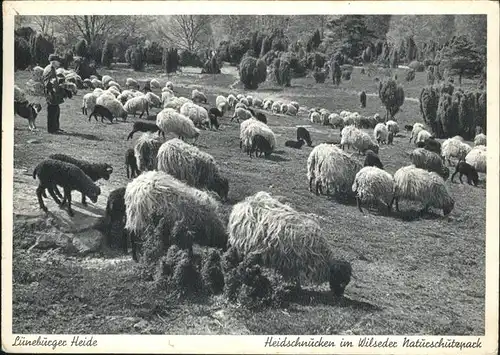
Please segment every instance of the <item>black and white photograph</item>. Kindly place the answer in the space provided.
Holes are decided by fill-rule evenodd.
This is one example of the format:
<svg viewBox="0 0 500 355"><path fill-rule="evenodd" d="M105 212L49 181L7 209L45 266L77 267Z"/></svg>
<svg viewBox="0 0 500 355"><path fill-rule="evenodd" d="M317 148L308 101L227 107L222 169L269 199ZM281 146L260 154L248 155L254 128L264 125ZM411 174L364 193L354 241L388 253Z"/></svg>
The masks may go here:
<svg viewBox="0 0 500 355"><path fill-rule="evenodd" d="M402 354L428 340L437 344L421 351L439 353L448 347L480 355L498 347L498 257L499 113L498 2L421 2L422 8L403 2L367 2L363 4L335 2L241 2L241 13L236 2L123 2L125 9L112 2L46 2L40 15L35 3L4 2L4 60L2 145L2 319L10 338L1 347L13 352L39 349L56 352L66 345L74 351L147 351L147 336L134 347L99 348L99 335L170 335L256 336L254 353L314 351L313 338L337 353L349 352L349 341L359 351L390 352L389 337L394 336ZM214 337L210 346L185 338L177 348L158 347L166 352L197 348L200 353L243 352L246 348L227 348ZM56 335L79 335L64 343L55 343Z"/></svg>

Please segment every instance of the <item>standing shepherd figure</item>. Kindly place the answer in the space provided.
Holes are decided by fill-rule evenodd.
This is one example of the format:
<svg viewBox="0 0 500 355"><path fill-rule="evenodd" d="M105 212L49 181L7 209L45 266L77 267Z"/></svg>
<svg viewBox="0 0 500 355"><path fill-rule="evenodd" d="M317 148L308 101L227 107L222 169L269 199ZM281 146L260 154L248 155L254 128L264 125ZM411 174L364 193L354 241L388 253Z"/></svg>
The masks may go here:
<svg viewBox="0 0 500 355"><path fill-rule="evenodd" d="M44 70L43 77L43 81L45 88L45 92L47 104L47 129L48 133L57 134L63 132L60 128L60 104L64 102L64 89L60 85L56 73L56 67L59 63L52 61Z"/></svg>

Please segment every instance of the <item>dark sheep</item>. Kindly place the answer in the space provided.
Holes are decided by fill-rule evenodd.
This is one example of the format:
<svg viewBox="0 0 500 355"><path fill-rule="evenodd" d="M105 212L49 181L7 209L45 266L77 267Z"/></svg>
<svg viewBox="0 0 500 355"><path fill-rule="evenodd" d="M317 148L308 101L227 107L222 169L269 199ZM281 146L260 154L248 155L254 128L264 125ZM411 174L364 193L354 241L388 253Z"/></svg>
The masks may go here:
<svg viewBox="0 0 500 355"><path fill-rule="evenodd" d="M73 217L74 213L71 208L71 192L74 190L81 192L82 196L88 196L93 203L97 202L98 196L102 193L100 189L85 172L76 165L66 162L53 159L46 159L37 165L33 172L33 179L39 178L39 185L36 190L39 206L43 211L48 212L47 208L44 204L42 198L45 189L47 189L56 203L61 206L67 201L68 207L68 214ZM62 186L64 190L64 197L62 202L59 200L54 191L57 190L57 185Z"/></svg>
<svg viewBox="0 0 500 355"><path fill-rule="evenodd" d="M127 140L131 139L133 136L135 132L151 132L153 133L158 132L158 135L163 135L163 138L165 138L165 133L161 131L159 127L155 124L157 123L155 122L144 120L138 120L133 123L133 127L132 131L128 134Z"/></svg>
<svg viewBox="0 0 500 355"><path fill-rule="evenodd" d="M383 165L380 160L377 154L375 153L371 150L367 150L365 153L364 167L369 166L373 166L383 169Z"/></svg>
<svg viewBox="0 0 500 355"><path fill-rule="evenodd" d="M155 115L147 115L146 119L144 120L151 121L155 121L156 123L157 114L153 114Z"/></svg>
<svg viewBox="0 0 500 355"><path fill-rule="evenodd" d="M14 113L28 120L29 129L32 131L36 129L35 120L38 114L42 109L41 104L37 103L28 103L27 101L23 102L18 102L14 101Z"/></svg>
<svg viewBox="0 0 500 355"><path fill-rule="evenodd" d="M405 125L404 127L406 131L411 132L413 129L413 125Z"/></svg>
<svg viewBox="0 0 500 355"><path fill-rule="evenodd" d="M152 92L150 84L150 82L146 82L144 85L143 90L144 93L151 92Z"/></svg>
<svg viewBox="0 0 500 355"><path fill-rule="evenodd" d="M134 178L140 174L140 171L138 167L137 162L135 155L134 149L131 148L126 151L125 160L127 176L127 178Z"/></svg>
<svg viewBox="0 0 500 355"><path fill-rule="evenodd" d="M89 117L89 123L91 119L94 115L95 120L98 121L98 116L102 117L101 118L101 122L103 122L105 117L107 119L112 123L113 123L113 116L110 110L104 106L100 105L95 105L95 106L92 112Z"/></svg>
<svg viewBox="0 0 500 355"><path fill-rule="evenodd" d="M212 115L216 117L223 117L223 113L218 109L214 107L213 107L208 110L209 116Z"/></svg>
<svg viewBox="0 0 500 355"><path fill-rule="evenodd" d="M387 142L388 145L392 145L393 143L394 136L393 132L389 132Z"/></svg>
<svg viewBox="0 0 500 355"><path fill-rule="evenodd" d="M267 118L265 114L261 112L255 112L253 109L249 108L246 110L250 111L253 116L258 120L266 124L267 124Z"/></svg>
<svg viewBox="0 0 500 355"><path fill-rule="evenodd" d="M362 91L359 96L362 109L363 108L367 107L366 106L367 95L366 95L365 91Z"/></svg>
<svg viewBox="0 0 500 355"><path fill-rule="evenodd" d="M297 141L302 140L304 140L307 144L308 146L312 146L312 142L309 131L306 128L302 127L298 127L297 130Z"/></svg>
<svg viewBox="0 0 500 355"><path fill-rule="evenodd" d="M474 167L467 163L463 161L460 161L456 166L455 171L452 175L451 180L452 183L454 178L457 173L458 173L460 182L463 183L462 178L464 174L467 178L468 184L472 186L472 182L476 187L478 184L479 178L478 173Z"/></svg>
<svg viewBox="0 0 500 355"><path fill-rule="evenodd" d="M423 148L429 151L431 151L437 154L441 155L441 143L434 139L435 138L430 138L422 142L417 142L417 144L416 144L418 148Z"/></svg>
<svg viewBox="0 0 500 355"><path fill-rule="evenodd" d="M255 151L256 158L257 156L261 157L263 152L266 158L267 157L271 154L272 150L272 148L270 144L266 139L266 138L261 135L255 135L252 140L252 145L248 153L249 153L250 158Z"/></svg>
<svg viewBox="0 0 500 355"><path fill-rule="evenodd" d="M331 290L336 297L340 297L343 296L346 287L350 282L352 274L352 267L350 263L346 261L333 261L330 265L330 278L329 282Z"/></svg>
<svg viewBox="0 0 500 355"><path fill-rule="evenodd" d="M110 176L113 171L112 166L106 163L92 163L87 161L76 159L72 157L62 154L53 154L48 157L51 159L60 161L72 164L79 168L94 182L100 179L109 180ZM86 195L82 194L82 204L87 205L85 196ZM55 191L61 198L61 196L56 186Z"/></svg>
<svg viewBox="0 0 500 355"><path fill-rule="evenodd" d="M301 147L306 143L302 140L295 141L291 140L287 140L285 143L285 146L288 147L297 149L301 149Z"/></svg>

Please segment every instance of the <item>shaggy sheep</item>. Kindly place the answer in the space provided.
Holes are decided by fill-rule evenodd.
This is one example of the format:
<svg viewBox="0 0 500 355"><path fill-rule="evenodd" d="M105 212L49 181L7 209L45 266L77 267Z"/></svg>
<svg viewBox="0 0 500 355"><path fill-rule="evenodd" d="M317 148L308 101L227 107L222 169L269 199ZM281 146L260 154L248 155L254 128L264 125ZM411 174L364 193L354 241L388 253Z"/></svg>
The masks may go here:
<svg viewBox="0 0 500 355"><path fill-rule="evenodd" d="M92 79L91 82L92 86L94 89L99 88L103 89L104 87L104 86L100 80L96 79Z"/></svg>
<svg viewBox="0 0 500 355"><path fill-rule="evenodd" d="M461 142L464 142L464 138L462 136L458 135L455 136L450 139L454 139L457 140Z"/></svg>
<svg viewBox="0 0 500 355"><path fill-rule="evenodd" d="M165 87L172 91L172 92L174 91L174 87L172 82L171 81L167 81L165 85Z"/></svg>
<svg viewBox="0 0 500 355"><path fill-rule="evenodd" d="M150 107L154 107L161 108L162 106L162 99L152 92L148 92L144 97L148 100L149 104Z"/></svg>
<svg viewBox="0 0 500 355"><path fill-rule="evenodd" d="M486 163L487 161L486 146L482 145L478 145L471 149L469 153L466 155L465 160L467 163L475 168L477 172L486 173Z"/></svg>
<svg viewBox="0 0 500 355"><path fill-rule="evenodd" d="M248 106L252 106L253 104L254 99L253 98L253 97L249 95L246 97L247 103L248 101Z"/></svg>
<svg viewBox="0 0 500 355"><path fill-rule="evenodd" d="M129 148L126 152L125 157L125 162L126 168L127 178L134 178L140 174L140 171L137 165L137 160L135 156L135 153L133 148Z"/></svg>
<svg viewBox="0 0 500 355"><path fill-rule="evenodd" d="M97 97L96 94L92 93L88 93L83 96L82 103L82 114L86 115L89 113L87 112L92 112L96 104Z"/></svg>
<svg viewBox="0 0 500 355"><path fill-rule="evenodd" d="M351 188L356 174L361 168L360 164L350 156L334 145L323 143L315 147L311 152L307 161L307 176L309 183L309 191L312 191L312 185L315 181L315 191L316 195L324 193L326 187L326 194L330 194L330 188L334 188L335 192L348 192Z"/></svg>
<svg viewBox="0 0 500 355"><path fill-rule="evenodd" d="M392 120L388 120L386 123L387 129L390 131L388 132L392 132L394 136L398 134L399 132L399 128L398 123Z"/></svg>
<svg viewBox="0 0 500 355"><path fill-rule="evenodd" d="M285 143L285 146L288 147L297 149L301 149L301 147L306 143L301 139L297 141L289 140L288 139Z"/></svg>
<svg viewBox="0 0 500 355"><path fill-rule="evenodd" d="M377 154L370 150L367 150L365 153L364 167L370 166L374 166L380 168L378 169L383 169L383 165L380 160Z"/></svg>
<svg viewBox="0 0 500 355"><path fill-rule="evenodd" d="M261 157L263 153L265 157L269 157L273 150L273 148L269 142L264 136L257 134L252 137L251 147L248 151L248 153L251 159L253 153L255 152L255 157Z"/></svg>
<svg viewBox="0 0 500 355"><path fill-rule="evenodd" d="M424 142L418 142L417 145L418 148L423 148L427 150L435 153L440 155L441 157L441 143L439 142L433 138L429 138Z"/></svg>
<svg viewBox="0 0 500 355"><path fill-rule="evenodd" d="M329 280L329 266L333 256L333 252L329 243L323 233L315 215L302 213L279 201L266 192L260 191L233 206L228 223L229 244L234 247L239 255L246 256L259 255L261 265L279 271L286 281L294 281L299 288L301 281L322 283Z"/></svg>
<svg viewBox="0 0 500 355"><path fill-rule="evenodd" d="M418 148L410 153L410 158L413 165L418 168L427 170L439 174L445 181L449 176L449 169L445 166L443 161L439 154L430 151L423 148Z"/></svg>
<svg viewBox="0 0 500 355"><path fill-rule="evenodd" d="M463 161L457 163L455 171L453 174L451 178L451 182L453 182L453 180L456 174L459 173L459 177L460 183L463 183L462 178L464 174L467 178L467 181L469 185L475 184L473 185L477 186L478 184L479 178L478 173L474 167L467 163Z"/></svg>
<svg viewBox="0 0 500 355"><path fill-rule="evenodd" d="M216 107L223 115L229 108L229 104L227 100L224 96L220 95L216 97Z"/></svg>
<svg viewBox="0 0 500 355"><path fill-rule="evenodd" d="M159 136L161 133L165 139L165 135L154 122L143 120L138 120L133 123L133 127L132 131L128 134L127 140L131 139L133 136L135 132L149 132L153 133L158 132Z"/></svg>
<svg viewBox="0 0 500 355"><path fill-rule="evenodd" d="M136 112L141 112L141 113L138 118L142 118L143 114L149 115L149 102L147 98L143 96L139 96L141 97L135 97L131 99L130 99L125 103L124 108L129 114L133 114L133 115L135 119Z"/></svg>
<svg viewBox="0 0 500 355"><path fill-rule="evenodd" d="M263 105L263 109L268 110L270 110L271 109L274 102L273 100L267 99L265 101L264 99Z"/></svg>
<svg viewBox="0 0 500 355"><path fill-rule="evenodd" d="M389 131L386 125L382 123L378 123L375 127L373 133L373 135L375 139L379 144L383 143L387 143L387 139L388 137Z"/></svg>
<svg viewBox="0 0 500 355"><path fill-rule="evenodd" d="M458 159L458 161L463 161L472 148L468 144L464 143L457 139L449 138L442 143L442 147L441 152L444 159L447 160L449 165L451 165L451 160L449 159L453 157Z"/></svg>
<svg viewBox="0 0 500 355"><path fill-rule="evenodd" d="M179 112L182 106L186 103L193 103L193 101L184 97L171 97L164 105L164 109L169 108L171 108Z"/></svg>
<svg viewBox="0 0 500 355"><path fill-rule="evenodd" d="M232 122L235 117L238 123L239 123L239 120L246 120L252 118L252 116L251 112L245 109L241 108L236 108L232 117L231 116L231 120Z"/></svg>
<svg viewBox="0 0 500 355"><path fill-rule="evenodd" d="M125 84L126 87L129 88L139 89L139 84L135 79L131 78L127 78Z"/></svg>
<svg viewBox="0 0 500 355"><path fill-rule="evenodd" d="M104 75L101 80L103 85L107 87L109 82L113 81L114 80L111 76L107 75Z"/></svg>
<svg viewBox="0 0 500 355"><path fill-rule="evenodd" d="M125 229L130 233L136 241L140 259L147 262L160 257L166 252L175 236L174 229L179 228L188 230L193 238L193 242L201 245L225 249L227 245L227 234L223 223L220 217L219 204L210 194L192 187L161 171L150 171L141 174L127 185L125 193L126 219ZM157 227L152 223L155 215L162 215L163 231L169 234L162 236L157 233L147 233L148 229ZM145 236L156 238L161 240L148 240ZM179 238L186 238L185 234Z"/></svg>
<svg viewBox="0 0 500 355"><path fill-rule="evenodd" d="M274 102L271 107L271 111L274 113L280 113L282 103L278 101L276 102Z"/></svg>
<svg viewBox="0 0 500 355"><path fill-rule="evenodd" d="M165 108L157 115L156 124L165 135L170 132L176 134L179 138L186 139L193 139L196 141L199 136L200 130L196 128L192 120L171 108Z"/></svg>
<svg viewBox="0 0 500 355"><path fill-rule="evenodd" d="M117 118L119 117L123 119L124 122L127 118L127 112L124 108L120 101L119 101L114 97L108 96L110 95L103 94L97 98L96 103L97 105L101 105L107 108L113 115L113 117Z"/></svg>
<svg viewBox="0 0 500 355"><path fill-rule="evenodd" d="M156 79L151 79L149 83L151 88L157 88L157 89L161 88L160 82Z"/></svg>
<svg viewBox="0 0 500 355"><path fill-rule="evenodd" d="M246 110L248 110L248 106L243 103L240 102L236 104L234 108L235 109L242 108Z"/></svg>
<svg viewBox="0 0 500 355"><path fill-rule="evenodd" d="M347 126L342 129L341 136L341 141L340 143L343 150L345 145L352 146L357 150L359 154L363 153L369 149L373 151L378 155L379 149L378 144L374 143L369 135L353 126Z"/></svg>
<svg viewBox="0 0 500 355"><path fill-rule="evenodd" d="M388 209L389 214L391 211L394 194L394 179L389 173L377 167L369 166L365 166L356 174L352 188L352 190L356 195L358 209L362 212L361 203L371 202L378 203L379 201L384 203Z"/></svg>
<svg viewBox="0 0 500 355"><path fill-rule="evenodd" d="M412 128L412 131L409 142L411 143L413 139L416 142L419 132L425 129L425 126L421 123L415 123Z"/></svg>
<svg viewBox="0 0 500 355"><path fill-rule="evenodd" d="M420 212L427 212L429 207L433 207L442 209L445 216L449 214L453 210L455 202L447 190L444 180L436 173L415 167L413 164L399 169L394 175L395 189L394 199L396 203L396 210L399 211L399 206L398 201L402 198L423 203L425 208Z"/></svg>
<svg viewBox="0 0 500 355"><path fill-rule="evenodd" d="M120 85L116 82L112 80L113 81L108 82L107 86L108 90L110 87L115 87L120 93L121 91L122 90Z"/></svg>
<svg viewBox="0 0 500 355"><path fill-rule="evenodd" d="M424 130L420 130L415 141L415 143L424 142L434 136L429 132L427 130L423 129Z"/></svg>
<svg viewBox="0 0 500 355"><path fill-rule="evenodd" d="M141 171L146 171L155 170L157 167L157 154L160 147L164 142L162 138L157 135L148 132L141 134L134 147L134 151L137 163L138 169Z"/></svg>
<svg viewBox="0 0 500 355"><path fill-rule="evenodd" d="M229 96L228 94L227 100L229 107L230 108L235 106L238 101L236 97L234 95L230 94Z"/></svg>
<svg viewBox="0 0 500 355"><path fill-rule="evenodd" d="M165 106L171 99L175 97L174 93L172 91L168 90L167 91L163 91L161 97L161 101L163 105L164 108Z"/></svg>
<svg viewBox="0 0 500 355"><path fill-rule="evenodd" d="M244 98L246 97L242 94L237 94L236 97L238 101L239 101Z"/></svg>
<svg viewBox="0 0 500 355"><path fill-rule="evenodd" d="M101 192L100 188L76 165L58 160L52 159L45 159L34 168L33 175L34 179L38 178L39 182L36 192L40 208L45 212L48 212L48 208L44 205L42 197L46 188L54 200L58 205L62 205L68 202L68 214L73 217L74 213L71 207L71 192L74 190L81 192L83 196L88 196L92 202L96 202ZM58 185L64 188L64 195L63 202L59 200L55 193Z"/></svg>
<svg viewBox="0 0 500 355"><path fill-rule="evenodd" d="M253 101L252 105L257 108L263 108L263 104L262 100L258 98L254 98Z"/></svg>
<svg viewBox="0 0 500 355"><path fill-rule="evenodd" d="M254 136L259 135L263 136L268 142L271 149L273 150L276 146L276 138L274 132L265 124L253 118L240 123L240 149L245 146L245 151L247 151L251 148Z"/></svg>
<svg viewBox="0 0 500 355"><path fill-rule="evenodd" d="M193 103L186 103L180 108L180 113L193 121L194 125L198 127L209 126L210 120L208 113L206 109L200 106Z"/></svg>
<svg viewBox="0 0 500 355"><path fill-rule="evenodd" d="M102 117L101 118L101 122L104 122L104 118L108 119L112 124L113 122L113 114L105 107L101 105L95 105L90 115L89 116L89 123L91 119L93 116L97 122L98 120L98 116Z"/></svg>
<svg viewBox="0 0 500 355"><path fill-rule="evenodd" d="M298 127L296 133L297 141L302 140L306 142L309 147L313 146L312 145L312 142L309 131L304 127Z"/></svg>
<svg viewBox="0 0 500 355"><path fill-rule="evenodd" d="M297 111L296 107L290 104L287 104L285 110L282 109L282 112L287 114L288 115L295 116L297 115Z"/></svg>
<svg viewBox="0 0 500 355"><path fill-rule="evenodd" d="M310 121L313 123L322 123L321 115L317 112L312 112L310 115Z"/></svg>
<svg viewBox="0 0 500 355"><path fill-rule="evenodd" d="M328 117L328 122L332 127L333 128L337 128L342 129L344 126L344 121L340 116L339 114L335 113L331 113Z"/></svg>
<svg viewBox="0 0 500 355"><path fill-rule="evenodd" d="M174 138L162 144L158 152L157 163L157 167L159 171L163 171L184 182L191 186L201 189L207 189L215 192L223 199L227 199L229 187L228 180L221 175L220 169L214 158L209 154L197 148L178 139Z"/></svg>
<svg viewBox="0 0 500 355"><path fill-rule="evenodd" d="M486 135L481 133L477 135L476 135L474 139L474 146L482 145L486 146Z"/></svg>
<svg viewBox="0 0 500 355"><path fill-rule="evenodd" d="M206 95L202 92L196 89L195 88L192 92L192 101L195 103L207 103L207 99Z"/></svg>

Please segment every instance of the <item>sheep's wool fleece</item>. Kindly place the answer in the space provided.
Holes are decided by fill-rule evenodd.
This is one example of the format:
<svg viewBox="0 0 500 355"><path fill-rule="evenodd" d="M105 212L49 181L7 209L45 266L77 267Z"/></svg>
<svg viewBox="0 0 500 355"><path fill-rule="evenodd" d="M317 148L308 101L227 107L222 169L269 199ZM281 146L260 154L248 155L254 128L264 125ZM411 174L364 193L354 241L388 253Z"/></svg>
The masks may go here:
<svg viewBox="0 0 500 355"><path fill-rule="evenodd" d="M394 190L395 186L393 177L387 172L376 167L366 166L361 169L355 176L355 180L352 186L352 191L356 193L357 197L364 201L381 201L388 205L391 203L394 195Z"/></svg>
<svg viewBox="0 0 500 355"><path fill-rule="evenodd" d="M261 191L249 197L234 206L230 215L228 224L229 244L233 246L243 255L260 254L264 266L276 269L287 279L301 278L308 281L319 282L327 282L329 275L329 263L332 258L332 247L325 238L315 215L298 212L288 205L281 203L266 192Z"/></svg>
<svg viewBox="0 0 500 355"><path fill-rule="evenodd" d="M477 172L486 173L486 167L487 159L486 146L484 145L479 145L475 147L467 154L466 158L465 156L465 161L476 169Z"/></svg>
<svg viewBox="0 0 500 355"><path fill-rule="evenodd" d="M245 121L240 124L240 137L242 144L246 147L251 147L253 139L256 135L260 135L264 137L269 143L273 150L276 146L276 138L274 132L270 129L268 125L262 122L252 118Z"/></svg>
<svg viewBox="0 0 500 355"><path fill-rule="evenodd" d="M437 173L418 168L413 165L400 168L394 175L394 180L396 185L395 192L395 197L404 198L415 201L419 201L430 206L438 208L442 208L447 205L454 205L454 201L448 193L444 180Z"/></svg>
<svg viewBox="0 0 500 355"><path fill-rule="evenodd" d="M361 165L349 155L337 147L332 145L332 149L329 150L327 155L318 159L319 163L316 164L314 176L321 181L321 185L325 188L331 186L342 191L349 191L351 188L357 172L361 169Z"/></svg>
<svg viewBox="0 0 500 355"><path fill-rule="evenodd" d="M472 148L468 144L464 143L457 139L449 138L442 143L442 149L441 151L443 156L447 159L451 157L457 158L461 160L465 159L466 155L470 152Z"/></svg>
<svg viewBox="0 0 500 355"><path fill-rule="evenodd" d="M474 139L474 145L477 146L482 145L486 146L486 135L481 133L481 134L476 135Z"/></svg>
<svg viewBox="0 0 500 355"><path fill-rule="evenodd" d="M137 141L134 147L134 151L138 166L139 170L143 171L152 170L156 169L157 165L157 157L158 151L163 142L163 141L158 135L147 132L141 135Z"/></svg>
<svg viewBox="0 0 500 355"><path fill-rule="evenodd" d="M187 117L179 113L175 110L171 108L166 108L157 114L156 124L166 135L169 131L185 138L195 138L199 135L199 131L194 125L193 121Z"/></svg>

